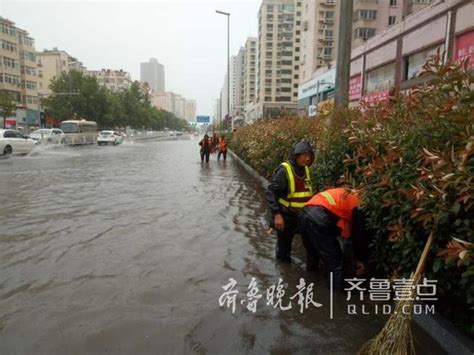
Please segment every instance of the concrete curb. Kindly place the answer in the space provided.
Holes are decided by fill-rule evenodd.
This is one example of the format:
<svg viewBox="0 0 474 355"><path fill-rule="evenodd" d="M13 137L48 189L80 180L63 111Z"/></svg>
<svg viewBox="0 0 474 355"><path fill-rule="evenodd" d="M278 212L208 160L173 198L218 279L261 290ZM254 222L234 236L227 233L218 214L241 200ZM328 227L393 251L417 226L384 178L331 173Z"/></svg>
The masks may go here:
<svg viewBox="0 0 474 355"><path fill-rule="evenodd" d="M414 315L413 318L414 323L420 328L442 349L448 354L457 355L470 355L474 354L474 341L470 339L455 328L453 324L439 315L420 314L422 315ZM229 152L236 161L252 176L261 183L262 186L265 190L270 182L263 177L256 171L233 152L229 148Z"/></svg>
<svg viewBox="0 0 474 355"><path fill-rule="evenodd" d="M454 327L454 325L440 315L421 314L419 315L414 315L413 320L415 324L431 337L434 342L448 354L457 355L472 355L474 352L474 341L470 339Z"/></svg>
<svg viewBox="0 0 474 355"><path fill-rule="evenodd" d="M268 185L270 181L263 177L256 171L233 152L229 149L228 150L229 154L230 153L234 160L235 160L252 176L258 181L259 181L262 187L262 188L266 190Z"/></svg>

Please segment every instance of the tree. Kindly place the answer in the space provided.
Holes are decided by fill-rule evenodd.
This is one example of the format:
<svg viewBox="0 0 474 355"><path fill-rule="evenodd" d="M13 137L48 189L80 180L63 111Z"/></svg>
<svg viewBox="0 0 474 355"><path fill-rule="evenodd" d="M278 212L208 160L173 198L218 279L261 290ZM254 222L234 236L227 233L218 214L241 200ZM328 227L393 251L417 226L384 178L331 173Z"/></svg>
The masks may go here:
<svg viewBox="0 0 474 355"><path fill-rule="evenodd" d="M13 96L9 93L1 90L0 95L0 114L3 119L3 128L6 128L6 118L11 115L15 113L16 107L16 103L13 99Z"/></svg>
<svg viewBox="0 0 474 355"><path fill-rule="evenodd" d="M108 108L107 94L107 90L99 85L95 78L83 74L82 72L73 70L67 73L62 73L60 77L54 79L50 85L50 88L53 92L51 96L43 100L43 104L52 115L61 121L72 119L75 115L90 120L96 121L99 126L103 126L106 122L104 122Z"/></svg>

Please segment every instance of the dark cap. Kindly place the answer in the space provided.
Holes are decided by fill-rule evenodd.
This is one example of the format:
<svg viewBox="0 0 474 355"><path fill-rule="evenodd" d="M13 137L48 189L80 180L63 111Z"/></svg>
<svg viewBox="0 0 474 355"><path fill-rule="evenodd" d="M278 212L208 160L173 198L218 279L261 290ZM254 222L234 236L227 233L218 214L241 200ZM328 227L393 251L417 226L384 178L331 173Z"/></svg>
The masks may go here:
<svg viewBox="0 0 474 355"><path fill-rule="evenodd" d="M309 142L305 141L301 141L303 142L300 142L295 145L293 154L295 155L299 154L308 153L314 154L313 150Z"/></svg>

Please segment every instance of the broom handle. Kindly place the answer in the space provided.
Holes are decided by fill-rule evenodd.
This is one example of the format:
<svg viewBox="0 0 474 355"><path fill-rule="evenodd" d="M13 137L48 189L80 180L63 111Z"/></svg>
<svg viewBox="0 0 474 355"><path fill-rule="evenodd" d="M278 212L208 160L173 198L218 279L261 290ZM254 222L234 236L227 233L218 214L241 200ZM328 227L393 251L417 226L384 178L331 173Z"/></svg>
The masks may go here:
<svg viewBox="0 0 474 355"><path fill-rule="evenodd" d="M419 276L420 277L424 270L427 258L428 255L434 240L433 231L430 234L428 239L426 243L419 261L415 272L413 275L413 279L417 280Z"/></svg>

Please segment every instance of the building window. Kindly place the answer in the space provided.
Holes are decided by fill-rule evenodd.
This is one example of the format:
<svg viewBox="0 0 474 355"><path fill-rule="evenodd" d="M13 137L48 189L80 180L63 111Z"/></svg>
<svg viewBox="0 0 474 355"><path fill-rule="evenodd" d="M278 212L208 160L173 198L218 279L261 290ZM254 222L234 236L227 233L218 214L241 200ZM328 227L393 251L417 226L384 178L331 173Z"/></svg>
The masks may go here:
<svg viewBox="0 0 474 355"><path fill-rule="evenodd" d="M269 12L273 12L273 5L267 5L267 11Z"/></svg>
<svg viewBox="0 0 474 355"><path fill-rule="evenodd" d="M3 40L0 40L2 50L3 49L11 52L15 52L17 51L17 47L16 44Z"/></svg>
<svg viewBox="0 0 474 355"><path fill-rule="evenodd" d="M17 61L13 59L5 57L3 57L3 61L2 62L3 66L9 68L14 69L18 69L19 67L19 65Z"/></svg>
<svg viewBox="0 0 474 355"><path fill-rule="evenodd" d="M331 29L325 29L325 40L333 40L333 35L334 31Z"/></svg>
<svg viewBox="0 0 474 355"><path fill-rule="evenodd" d="M394 82L395 68L395 64L391 63L380 68L374 70L367 73L366 88L368 93L380 91L388 89L392 86Z"/></svg>
<svg viewBox="0 0 474 355"><path fill-rule="evenodd" d="M15 28L6 24L2 23L0 23L0 32L1 32L10 36L15 37L16 37L17 33Z"/></svg>
<svg viewBox="0 0 474 355"><path fill-rule="evenodd" d="M324 47L323 49L323 53L324 59L330 59L332 56L332 47Z"/></svg>
<svg viewBox="0 0 474 355"><path fill-rule="evenodd" d="M389 16L388 23L389 26L394 25L396 22L396 16Z"/></svg>
<svg viewBox="0 0 474 355"><path fill-rule="evenodd" d="M375 20L376 18L377 11L375 10L358 10L357 13L357 19L362 20Z"/></svg>
<svg viewBox="0 0 474 355"><path fill-rule="evenodd" d="M357 38L367 39L375 35L376 30L373 28L357 28L354 32L354 36Z"/></svg>
<svg viewBox="0 0 474 355"><path fill-rule="evenodd" d="M404 77L405 80L409 80L415 78L421 71L423 66L429 58L435 55L437 51L438 47L434 47L417 53L410 56L406 58L405 65L406 71ZM439 46L440 53L442 53L444 49L444 45Z"/></svg>
<svg viewBox="0 0 474 355"><path fill-rule="evenodd" d="M390 0L390 6L395 7L393 6L397 6L397 0Z"/></svg>

